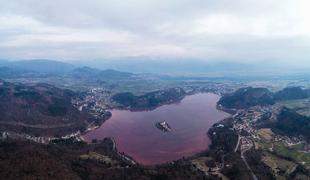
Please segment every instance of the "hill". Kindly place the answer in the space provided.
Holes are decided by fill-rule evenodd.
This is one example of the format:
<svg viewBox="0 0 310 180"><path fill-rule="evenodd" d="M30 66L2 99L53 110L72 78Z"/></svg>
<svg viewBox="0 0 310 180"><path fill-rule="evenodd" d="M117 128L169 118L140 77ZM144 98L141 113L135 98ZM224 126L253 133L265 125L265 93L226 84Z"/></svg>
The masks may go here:
<svg viewBox="0 0 310 180"><path fill-rule="evenodd" d="M274 93L270 92L268 89L264 88L259 88L247 87L245 88L241 88L236 91L233 93L224 95L219 101L218 104L223 106L225 108L233 108L238 109L247 108L258 105L272 105L277 101L291 100L304 99L309 97L310 91L309 89L303 89L300 87L288 87Z"/></svg>
<svg viewBox="0 0 310 180"><path fill-rule="evenodd" d="M303 99L308 97L309 96L307 90L305 90L300 87L288 87L275 93L274 98L275 96L275 100L279 101L284 100L288 100Z"/></svg>
<svg viewBox="0 0 310 180"><path fill-rule="evenodd" d="M128 93L121 93L115 94L112 98L113 100L122 106L122 108L127 108L131 110L132 110L153 109L163 104L175 102L180 100L186 95L183 89L177 88L173 88L163 91L163 90L147 93L144 95L140 96L136 96L131 93L127 92Z"/></svg>
<svg viewBox="0 0 310 180"><path fill-rule="evenodd" d="M56 136L68 134L79 130L83 130L88 124L94 120L91 116L83 112L78 111L71 103L71 98L75 95L72 91L60 89L50 85L44 84L27 85L10 83L6 82L1 82L0 87L0 131L12 131L20 133L25 133L38 136L38 135L47 136Z"/></svg>
<svg viewBox="0 0 310 180"><path fill-rule="evenodd" d="M226 108L234 108L238 109L247 108L258 105L271 105L275 103L273 96L273 95L268 89L264 88L256 88L249 87L245 88L242 88L231 94L228 94L224 96L219 100L218 104L219 104Z"/></svg>
<svg viewBox="0 0 310 180"><path fill-rule="evenodd" d="M301 135L305 137L307 141L310 141L310 130L309 132L310 126L310 117L303 116L299 114L294 111L287 108L283 108L277 117L277 122L271 125L272 129L276 132L278 132L282 134L293 136L299 136Z"/></svg>
<svg viewBox="0 0 310 180"><path fill-rule="evenodd" d="M98 76L100 72L101 71L97 69L84 66L85 67L79 67L74 69L66 75L76 78L93 78Z"/></svg>
<svg viewBox="0 0 310 180"><path fill-rule="evenodd" d="M4 141L0 140L0 175L1 179L11 180L36 179L59 179L78 180L82 179L93 180L122 180L126 179L131 180L151 180L170 179L183 180L206 179L205 175L201 172L194 169L191 163L183 161L173 163L149 168L138 165L133 165L129 163L117 153L113 147L113 143L108 138L96 144L88 144L84 143L74 144L54 144L44 145L30 142L6 140ZM208 180L217 179L209 175Z"/></svg>

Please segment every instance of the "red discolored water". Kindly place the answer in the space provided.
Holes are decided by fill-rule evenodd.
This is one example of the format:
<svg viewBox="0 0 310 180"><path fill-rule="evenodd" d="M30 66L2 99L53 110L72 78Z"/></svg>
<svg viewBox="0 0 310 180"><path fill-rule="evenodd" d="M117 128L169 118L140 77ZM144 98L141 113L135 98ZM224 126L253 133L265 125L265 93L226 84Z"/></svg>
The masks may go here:
<svg viewBox="0 0 310 180"><path fill-rule="evenodd" d="M123 152L134 158L138 163L146 165L150 165L163 163L189 156L207 149L210 141L206 134L209 128L215 123L229 116L230 115L217 109L216 108L216 104L220 97L217 95L209 93L203 93L185 97L180 103L175 104L165 105L151 111L145 111L133 112L125 110L112 110L112 117L108 120L99 128L86 134L84 138L89 141L93 139L102 139L106 137L114 137L118 151ZM163 132L155 127L155 123L165 120L171 126L172 130L171 132Z"/></svg>

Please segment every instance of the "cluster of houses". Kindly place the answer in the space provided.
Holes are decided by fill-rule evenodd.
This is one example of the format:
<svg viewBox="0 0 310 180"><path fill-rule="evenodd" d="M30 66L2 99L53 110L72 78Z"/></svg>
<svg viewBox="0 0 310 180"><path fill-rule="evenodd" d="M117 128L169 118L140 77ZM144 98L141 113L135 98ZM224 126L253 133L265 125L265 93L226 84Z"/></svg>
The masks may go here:
<svg viewBox="0 0 310 180"><path fill-rule="evenodd" d="M93 88L85 94L82 95L78 98L76 98L72 100L72 104L80 111L86 111L91 114L95 117L98 118L103 117L110 112L106 110L109 108L109 104L111 95L111 92L102 88Z"/></svg>
<svg viewBox="0 0 310 180"><path fill-rule="evenodd" d="M80 136L80 131L76 131L78 132L70 134L60 137L50 137L34 136L26 134L21 134L13 132L0 132L1 136L0 135L0 140L11 139L20 139L32 141L37 143L46 144L54 142L52 141L61 140L66 140L71 139L78 142L82 141L81 137Z"/></svg>

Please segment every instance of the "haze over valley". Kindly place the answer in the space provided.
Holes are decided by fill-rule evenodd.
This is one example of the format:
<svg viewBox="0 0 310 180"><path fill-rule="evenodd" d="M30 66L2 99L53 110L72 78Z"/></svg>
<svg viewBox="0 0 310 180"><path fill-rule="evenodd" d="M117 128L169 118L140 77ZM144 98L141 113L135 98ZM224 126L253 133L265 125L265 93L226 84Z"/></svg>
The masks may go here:
<svg viewBox="0 0 310 180"><path fill-rule="evenodd" d="M309 2L305 0L279 0L271 1L237 0L233 2L225 0L214 1L204 0L165 1L161 0L118 0L94 1L66 0L42 1L26 0L8 1L0 0L0 179L55 179L116 180L120 179L145 180L214 180L274 180L292 179L305 180L310 179L310 50Z"/></svg>

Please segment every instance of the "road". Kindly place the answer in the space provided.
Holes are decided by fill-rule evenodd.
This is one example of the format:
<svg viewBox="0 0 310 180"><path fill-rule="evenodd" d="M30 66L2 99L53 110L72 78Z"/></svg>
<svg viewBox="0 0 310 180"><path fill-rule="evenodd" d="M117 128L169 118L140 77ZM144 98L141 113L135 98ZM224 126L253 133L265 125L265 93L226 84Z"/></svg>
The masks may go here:
<svg viewBox="0 0 310 180"><path fill-rule="evenodd" d="M252 170L247 161L245 157L244 158L244 153L251 149L253 146L252 144L252 146L245 148L246 149L241 148L241 157L245 164L247 168L251 173L252 176L254 180L258 180L258 179Z"/></svg>
<svg viewBox="0 0 310 180"><path fill-rule="evenodd" d="M239 135L238 136L238 140L235 148L234 151L235 153L237 151L240 143L240 139L241 139ZM224 154L222 157L221 167L224 168L225 164L225 156L228 154Z"/></svg>
<svg viewBox="0 0 310 180"><path fill-rule="evenodd" d="M6 125L19 126L32 128L45 129L62 128L69 127L74 125L74 123L63 124L55 125L49 124L51 125L39 124L28 124L20 122L6 122L0 121L0 124Z"/></svg>
<svg viewBox="0 0 310 180"><path fill-rule="evenodd" d="M240 143L240 136L238 134L238 140L235 148L234 151L235 153L237 151Z"/></svg>

